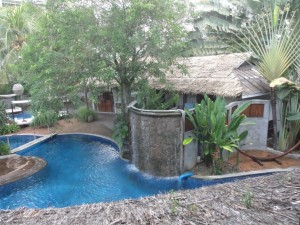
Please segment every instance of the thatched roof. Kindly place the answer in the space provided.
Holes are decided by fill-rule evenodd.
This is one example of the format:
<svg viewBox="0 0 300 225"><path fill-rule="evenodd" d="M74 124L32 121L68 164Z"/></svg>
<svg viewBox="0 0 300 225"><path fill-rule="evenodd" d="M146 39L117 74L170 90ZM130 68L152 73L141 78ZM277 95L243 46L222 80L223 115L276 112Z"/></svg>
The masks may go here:
<svg viewBox="0 0 300 225"><path fill-rule="evenodd" d="M187 75L182 74L182 72L178 70L174 70L173 73L168 73L166 79L173 87L176 92L187 94L206 94L227 97L236 97L254 95L269 92L269 88L266 80L245 61L249 56L249 54L239 53L232 54L196 57L191 57L182 61L184 65L186 65L188 73ZM166 85L156 80L151 80L150 82L151 86L157 89L165 89Z"/></svg>

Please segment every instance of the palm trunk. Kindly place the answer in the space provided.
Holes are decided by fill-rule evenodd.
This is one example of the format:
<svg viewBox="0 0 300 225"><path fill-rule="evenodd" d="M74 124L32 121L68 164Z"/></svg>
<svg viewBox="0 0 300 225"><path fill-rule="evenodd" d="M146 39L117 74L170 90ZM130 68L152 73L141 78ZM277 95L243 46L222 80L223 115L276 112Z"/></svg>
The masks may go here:
<svg viewBox="0 0 300 225"><path fill-rule="evenodd" d="M275 88L272 87L271 90L271 103L272 109L273 125L273 149L275 150L277 149L278 141L278 137L277 120L276 103L276 93Z"/></svg>

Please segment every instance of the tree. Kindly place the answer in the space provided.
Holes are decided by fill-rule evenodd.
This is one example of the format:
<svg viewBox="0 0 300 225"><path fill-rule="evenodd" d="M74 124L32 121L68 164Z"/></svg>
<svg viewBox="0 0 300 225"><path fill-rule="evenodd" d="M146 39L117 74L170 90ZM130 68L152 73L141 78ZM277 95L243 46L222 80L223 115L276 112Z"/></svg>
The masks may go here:
<svg viewBox="0 0 300 225"><path fill-rule="evenodd" d="M237 36L240 42L236 42L245 50L251 52L253 57L257 60L256 65L263 76L270 82L285 75L291 68L300 68L300 63L299 59L300 51L300 44L299 21L292 23L294 17L289 14L289 8L285 6L283 10L274 5L270 7L267 16L261 17L257 17L253 23L245 27ZM273 146L276 150L278 142L277 120L276 109L276 99L275 88L271 86L271 99L273 120L274 136L274 142Z"/></svg>
<svg viewBox="0 0 300 225"><path fill-rule="evenodd" d="M270 5L275 5L278 7L275 11L288 5L290 12L294 12L298 15L294 17L299 19L300 5L299 0L266 0L262 1L252 0L239 0L241 1L233 0L224 1L212 0L194 0L192 6L192 12L190 20L193 28L189 33L189 41L183 54L188 56L201 55L208 55L226 53L231 52L235 37L234 33L239 31L243 25L251 23L257 15L264 15Z"/></svg>
<svg viewBox="0 0 300 225"><path fill-rule="evenodd" d="M222 1L210 0L206 1L200 0L194 0L191 9L192 11L190 20L194 28L189 33L189 41L183 55L193 56L196 55L208 55L226 53L230 52L230 48L232 43L228 43L228 40L235 37L233 33L241 29L241 25L252 20L255 14L260 14L264 8L265 3L260 1L250 0L234 1L236 0Z"/></svg>
<svg viewBox="0 0 300 225"><path fill-rule="evenodd" d="M31 35L28 41L27 46L22 49L22 61L19 67L19 71L23 73L23 79L30 91L32 102L32 110L36 115L53 110L52 115L57 115L62 106L62 98L67 98L75 104L78 100L78 92L83 89L87 92L88 88L95 83L97 79L103 71L108 74L108 69L103 67L96 43L98 29L96 19L92 10L82 7L74 7L56 8L49 8L44 16L39 23L39 29Z"/></svg>
<svg viewBox="0 0 300 225"><path fill-rule="evenodd" d="M98 49L107 67L112 69L114 73L110 73L103 79L115 81L119 85L122 104L122 111L125 116L127 106L131 100L131 93L136 83L140 80L146 79L151 76L158 77L164 77L164 74L171 66L176 64L176 59L180 54L183 47L183 42L185 37L185 33L184 29L181 25L185 16L185 7L176 0L155 0L151 1L145 0L123 0L115 1L105 0L100 2L103 7L97 8L100 29Z"/></svg>
<svg viewBox="0 0 300 225"><path fill-rule="evenodd" d="M25 43L29 33L31 33L36 27L36 21L38 20L41 10L36 6L32 4L27 3L19 6L0 7L0 22L1 20L0 30L0 79L2 84L7 84L15 78L13 76L9 77L7 71L8 64L12 64L18 60L19 56L19 52Z"/></svg>

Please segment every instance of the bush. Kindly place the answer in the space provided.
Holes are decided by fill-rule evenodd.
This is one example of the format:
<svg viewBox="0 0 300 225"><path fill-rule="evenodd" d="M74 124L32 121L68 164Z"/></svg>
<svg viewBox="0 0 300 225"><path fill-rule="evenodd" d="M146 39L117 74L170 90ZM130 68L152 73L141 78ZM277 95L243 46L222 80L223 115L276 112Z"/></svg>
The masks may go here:
<svg viewBox="0 0 300 225"><path fill-rule="evenodd" d="M128 125L124 117L120 114L118 114L115 119L114 123L113 138L118 144L121 149L122 147L124 142L128 137Z"/></svg>
<svg viewBox="0 0 300 225"><path fill-rule="evenodd" d="M249 103L244 103L238 107L232 115L231 122L227 127L226 123L227 111L225 106L226 104L224 99L217 97L214 103L206 94L200 104L196 104L194 111L185 110L187 117L193 125L194 129L192 132L193 136L185 139L183 144L186 145L190 143L195 139L199 142L203 151L204 155L204 161L207 166L210 166L212 163L213 174L217 174L222 171L220 171L218 166L223 159L222 155L223 149L231 152L238 147L239 142L245 139L248 133L249 132L245 131L240 134L238 132L239 127L246 117L247 116L241 114L249 105Z"/></svg>
<svg viewBox="0 0 300 225"><path fill-rule="evenodd" d="M19 131L20 129L20 127L14 122L10 124L5 124L0 127L0 135L2 135L14 133Z"/></svg>
<svg viewBox="0 0 300 225"><path fill-rule="evenodd" d="M4 126L7 122L8 118L7 120L7 115L5 109L7 108L4 102L2 101L0 101L0 127Z"/></svg>
<svg viewBox="0 0 300 225"><path fill-rule="evenodd" d="M50 111L45 111L39 112L35 115L33 120L31 126L36 127L52 127L57 124L57 123L59 119L58 114L52 110L48 110Z"/></svg>
<svg viewBox="0 0 300 225"><path fill-rule="evenodd" d="M92 122L94 120L95 116L95 112L92 110L85 107L82 107L78 108L75 114L77 119L80 121L85 122Z"/></svg>
<svg viewBox="0 0 300 225"><path fill-rule="evenodd" d="M10 148L7 144L0 141L0 156L5 155L11 154L10 153Z"/></svg>

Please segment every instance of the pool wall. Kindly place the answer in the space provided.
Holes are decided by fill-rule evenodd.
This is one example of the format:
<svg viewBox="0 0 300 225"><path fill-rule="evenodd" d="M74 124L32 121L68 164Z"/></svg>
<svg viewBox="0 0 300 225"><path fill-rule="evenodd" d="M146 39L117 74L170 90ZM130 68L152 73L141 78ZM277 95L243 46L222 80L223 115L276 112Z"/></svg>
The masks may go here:
<svg viewBox="0 0 300 225"><path fill-rule="evenodd" d="M41 137L41 135L22 134L21 134L14 134L10 135L4 135L0 136L0 141L1 141L9 145L11 149L14 149L19 147L25 144L35 140Z"/></svg>

